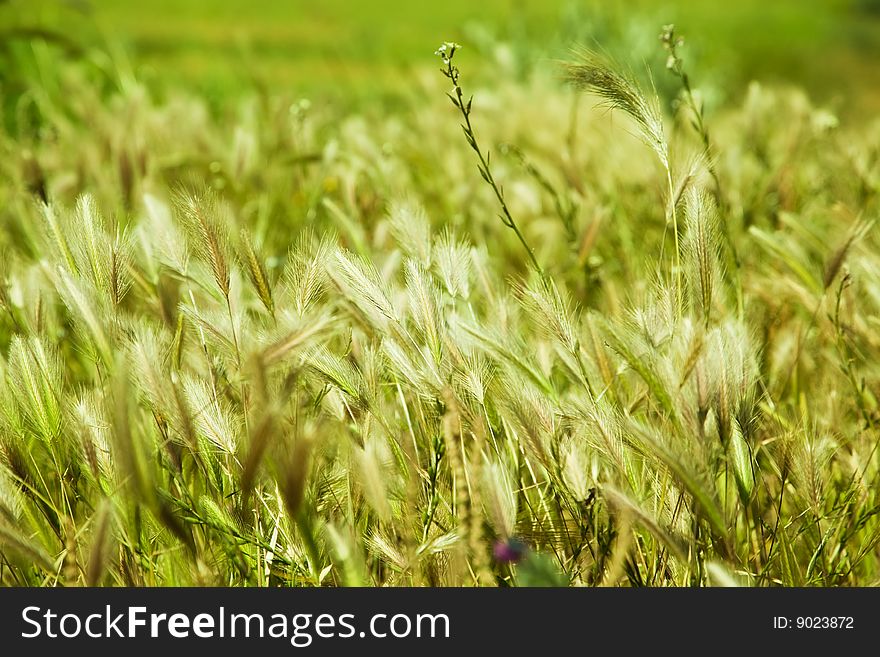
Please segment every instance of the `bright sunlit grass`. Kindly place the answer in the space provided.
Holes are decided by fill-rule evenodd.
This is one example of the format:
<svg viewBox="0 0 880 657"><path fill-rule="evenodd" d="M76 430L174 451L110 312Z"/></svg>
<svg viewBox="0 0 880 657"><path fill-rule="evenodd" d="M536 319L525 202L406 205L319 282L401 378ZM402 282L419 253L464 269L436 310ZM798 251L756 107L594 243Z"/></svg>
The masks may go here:
<svg viewBox="0 0 880 657"><path fill-rule="evenodd" d="M877 234L880 124L844 120L800 91L753 84L724 107L709 113L687 49L671 26L651 33L661 65L651 75L678 99L674 114L643 79L611 57L585 51L517 73L449 42L439 49L430 76L414 69L406 96L397 106L369 105L359 111L256 83L212 100L176 84L157 92L114 55L68 58L36 42L9 83L17 102L4 104L0 151L0 583L4 585L755 585L871 585L880 582L878 403L880 392L880 241Z"/></svg>

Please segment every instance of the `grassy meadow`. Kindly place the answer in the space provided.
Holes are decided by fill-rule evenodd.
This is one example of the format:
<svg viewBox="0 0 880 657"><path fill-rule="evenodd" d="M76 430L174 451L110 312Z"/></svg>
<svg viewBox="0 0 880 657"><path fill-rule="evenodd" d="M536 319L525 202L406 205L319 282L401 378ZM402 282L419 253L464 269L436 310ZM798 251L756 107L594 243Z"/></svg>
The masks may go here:
<svg viewBox="0 0 880 657"><path fill-rule="evenodd" d="M392 2L171 2L145 4L0 1L0 418L0 586L867 586L880 584L880 245L879 7L876 2L762 3L746 0L727 11L697 2L611 4L449 0L442 7Z"/></svg>

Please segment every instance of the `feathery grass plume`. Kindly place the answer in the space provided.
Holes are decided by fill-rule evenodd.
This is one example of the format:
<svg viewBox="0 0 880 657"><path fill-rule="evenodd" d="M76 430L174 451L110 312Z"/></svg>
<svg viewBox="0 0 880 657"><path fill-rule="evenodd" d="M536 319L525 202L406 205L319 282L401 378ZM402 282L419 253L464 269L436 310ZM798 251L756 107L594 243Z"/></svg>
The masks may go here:
<svg viewBox="0 0 880 657"><path fill-rule="evenodd" d="M711 585L718 587L734 588L743 586L744 584L730 569L727 565L718 561L714 560L706 563L707 576Z"/></svg>
<svg viewBox="0 0 880 657"><path fill-rule="evenodd" d="M222 294L225 302L236 363L240 367L241 355L238 337L240 330L236 330L236 319L231 298L231 270L229 258L229 230L233 224L231 209L213 192L206 192L200 196L179 192L177 202L182 211L184 224L190 237L190 243L200 259L209 264L215 283Z"/></svg>
<svg viewBox="0 0 880 657"><path fill-rule="evenodd" d="M687 192L694 187L700 187L702 180L701 173L705 165L705 157L701 154L691 154L688 159L684 162L678 175L674 188L674 192L670 200L676 207L680 206L684 200ZM671 216L671 209L667 209L667 216Z"/></svg>
<svg viewBox="0 0 880 657"><path fill-rule="evenodd" d="M146 221L138 224L134 231L146 257L140 261L151 269L152 278L158 278L158 265L165 266L180 275L187 273L190 254L187 248L187 241L173 220L171 210L167 204L153 194L143 194L143 202Z"/></svg>
<svg viewBox="0 0 880 657"><path fill-rule="evenodd" d="M363 409L368 408L369 403L361 375L358 369L349 360L337 356L323 345L317 347L304 357L304 362L322 377L341 391L353 402Z"/></svg>
<svg viewBox="0 0 880 657"><path fill-rule="evenodd" d="M60 221L53 206L47 203L42 203L40 206L49 234L50 239L60 257L59 264L67 269L70 273L78 273L78 267L77 263L66 236L67 231Z"/></svg>
<svg viewBox="0 0 880 657"><path fill-rule="evenodd" d="M427 269L431 267L432 261L431 236L430 223L424 207L413 199L391 201L388 216L392 234L396 243L403 249L404 253L419 262Z"/></svg>
<svg viewBox="0 0 880 657"><path fill-rule="evenodd" d="M494 358L509 365L526 376L530 383L536 386L548 396L554 399L558 397L551 381L543 374L535 363L532 355L527 355L527 347L517 338L516 334L509 334L505 336L486 327L477 326L465 321L460 321L458 326L466 335L473 339L478 346Z"/></svg>
<svg viewBox="0 0 880 657"><path fill-rule="evenodd" d="M594 389L584 363L577 326L578 316L576 309L572 307L570 300L562 293L554 282L546 279L541 279L536 284L517 288L518 295L539 331L555 340L562 349L562 355L567 366L581 381L589 393L591 399L595 397Z"/></svg>
<svg viewBox="0 0 880 657"><path fill-rule="evenodd" d="M102 362L106 367L113 363L113 348L99 301L96 297L94 287L75 274L70 274L66 269L60 268L50 273L59 296L72 315L78 329L90 345L92 352L89 356L96 362Z"/></svg>
<svg viewBox="0 0 880 657"><path fill-rule="evenodd" d="M671 219L675 249L674 274L679 304L681 300L681 270L678 220L668 142L666 138L659 101L656 95L646 96L632 79L617 72L612 64L593 52L582 51L577 54L577 61L566 65L566 77L575 88L595 93L609 108L618 110L630 117L638 128L641 138L655 153L665 172L667 185L668 220Z"/></svg>
<svg viewBox="0 0 880 657"><path fill-rule="evenodd" d="M274 317L275 313L275 305L271 283L263 260L257 252L250 237L249 231L242 229L240 233L240 258L248 275L249 279L261 302L268 312Z"/></svg>
<svg viewBox="0 0 880 657"><path fill-rule="evenodd" d="M192 409L195 428L200 436L206 439L216 449L231 454L235 453L239 442L238 423L231 409L212 391L207 383L192 377L185 377L183 381L183 387L189 407Z"/></svg>
<svg viewBox="0 0 880 657"><path fill-rule="evenodd" d="M78 269L91 279L91 283L96 290L103 291L110 290L109 271L107 256L109 241L106 235L105 221L96 208L94 198L89 194L78 197L74 216L75 220L72 233L73 238L77 247L80 265Z"/></svg>
<svg viewBox="0 0 880 657"><path fill-rule="evenodd" d="M107 300L114 309L118 307L131 286L131 278L128 271L130 260L130 246L126 232L115 228L114 237L109 236L107 223L99 212L94 198L86 193L77 200L72 229L74 256L79 260L78 271L82 273L84 280L88 280L97 295Z"/></svg>
<svg viewBox="0 0 880 657"><path fill-rule="evenodd" d="M658 277L652 279L641 303L630 308L627 323L614 323L621 334L638 343L644 348L655 354L662 353L679 328L681 318L677 315L676 290Z"/></svg>
<svg viewBox="0 0 880 657"><path fill-rule="evenodd" d="M232 223L228 207L211 191L198 196L194 194L181 192L177 195L176 202L181 211L185 227L189 235L189 244L198 256L209 265L216 285L227 302L230 295L230 269L228 239L228 230Z"/></svg>
<svg viewBox="0 0 880 657"><path fill-rule="evenodd" d="M176 431L194 455L199 454L199 448L192 408L190 406L186 396L183 384L175 373L171 377L169 386Z"/></svg>
<svg viewBox="0 0 880 657"><path fill-rule="evenodd" d="M111 422L101 408L100 401L95 399L96 395L83 394L71 402L71 421L76 429L84 462L88 465L88 470L101 491L108 492L113 484L114 467L111 457Z"/></svg>
<svg viewBox="0 0 880 657"><path fill-rule="evenodd" d="M332 237L325 236L319 240L314 239L307 230L297 241L283 273L283 279L288 292L293 298L294 309L301 316L318 301L325 287L330 254L332 249Z"/></svg>
<svg viewBox="0 0 880 657"><path fill-rule="evenodd" d="M412 353L413 349L408 349L392 338L382 340L381 348L389 363L398 377L409 383L412 388L422 396L433 399L438 399L444 385L444 380L437 368L433 359L424 359L420 353Z"/></svg>
<svg viewBox="0 0 880 657"><path fill-rule="evenodd" d="M713 379L707 386L715 395L713 406L722 444L726 444L732 428L732 424L735 420L744 435L748 436L753 423L755 411L755 391L758 378L757 362L748 328L743 324L731 318L715 329L709 335L709 344L707 356L707 374Z"/></svg>
<svg viewBox="0 0 880 657"><path fill-rule="evenodd" d="M698 438L697 444L705 447L706 422L710 409L710 384L714 386L714 378L710 381L707 376L707 370L714 366L707 365L707 337L705 329L699 321L688 317L682 321L680 332L673 339L666 357L665 370L667 376L678 384L673 390L677 395L677 401L681 409L682 425L686 432Z"/></svg>
<svg viewBox="0 0 880 657"><path fill-rule="evenodd" d="M672 356L675 362L680 363L678 370L679 389L685 387L697 368L704 353L706 336L705 331L700 329L698 325L688 317L682 321L680 333L673 338L673 348L676 352Z"/></svg>
<svg viewBox="0 0 880 657"><path fill-rule="evenodd" d="M684 38L676 35L674 24L664 26L659 38L664 48L669 53L666 66L681 82L681 95L692 116L691 125L700 137L702 144L702 158L705 162L712 181L712 190L716 203L722 211L719 223L719 229L725 245L724 254L729 272L734 278L739 309L742 313L741 259L731 231L729 215L729 204L722 186L717 165L717 151L710 136L709 130L705 120L704 104L692 87L690 78L684 67L684 62L678 51L684 44Z"/></svg>
<svg viewBox="0 0 880 657"><path fill-rule="evenodd" d="M147 401L155 410L161 413L167 408L168 388L167 366L170 359L170 351L164 340L165 336L161 334L149 325L142 325L135 328L131 341L128 345L130 360L135 376L136 386Z"/></svg>
<svg viewBox="0 0 880 657"><path fill-rule="evenodd" d="M512 423L518 437L522 439L526 452L548 471L553 469L552 454L555 450L553 443L556 433L556 419L550 402L537 390L523 381L516 379L512 380L508 379L505 383L504 403L507 410L507 416Z"/></svg>
<svg viewBox="0 0 880 657"><path fill-rule="evenodd" d="M474 277L475 293L485 300L487 307L503 309L503 301L501 295L501 280L493 269L487 247L476 245L470 250L471 267Z"/></svg>
<svg viewBox="0 0 880 657"><path fill-rule="evenodd" d="M833 439L808 428L799 429L792 456L792 476L796 484L794 491L798 499L815 518L822 518L825 514L825 494L832 475L830 465L838 446Z"/></svg>
<svg viewBox="0 0 880 657"><path fill-rule="evenodd" d="M408 571L411 566L410 559L388 540L385 536L377 532L373 532L366 540L366 544L369 550L381 559L381 561L392 569L400 573Z"/></svg>
<svg viewBox="0 0 880 657"><path fill-rule="evenodd" d="M441 322L441 312L438 292L432 279L417 261L408 260L405 267L405 274L409 299L409 309L415 325L417 334L427 345L435 362L440 362L442 355L443 332Z"/></svg>
<svg viewBox="0 0 880 657"><path fill-rule="evenodd" d="M460 537L457 531L452 531L432 538L425 542L419 545L416 551L417 556L421 558L427 555L438 554L453 549L460 541Z"/></svg>
<svg viewBox="0 0 880 657"><path fill-rule="evenodd" d="M391 325L399 325L400 321L378 272L371 264L344 250L338 249L330 257L328 265L329 275L346 297L376 329L385 330Z"/></svg>
<svg viewBox="0 0 880 657"><path fill-rule="evenodd" d="M380 345L374 344L364 345L360 350L357 357L358 365L366 396L369 400L381 401L385 394L385 390L388 385L388 363Z"/></svg>
<svg viewBox="0 0 880 657"><path fill-rule="evenodd" d="M130 241L126 232L118 232L110 242L108 260L108 280L110 300L114 308L119 307L132 286L132 279L129 273L131 254Z"/></svg>
<svg viewBox="0 0 880 657"><path fill-rule="evenodd" d="M606 103L609 108L622 111L633 120L638 127L644 141L655 153L665 169L669 170L669 152L658 100L655 95L649 99L638 87L633 80L615 71L613 65L595 53L588 51L576 52L577 61L566 65L566 78L576 88L594 93Z"/></svg>
<svg viewBox="0 0 880 657"><path fill-rule="evenodd" d="M484 454L484 464L482 470L483 503L487 517L494 531L503 539L513 537L515 533L518 505L518 500L515 477L511 474L511 467L501 458L493 458Z"/></svg>
<svg viewBox="0 0 880 657"><path fill-rule="evenodd" d="M445 290L452 298L460 298L466 301L471 297L471 283L470 279L472 270L471 249L467 244L458 240L448 229L434 241L433 252L433 261L437 276L442 283Z"/></svg>
<svg viewBox="0 0 880 657"><path fill-rule="evenodd" d="M631 468L629 450L626 446L622 433L621 420L615 407L604 396L594 402L577 404L571 415L584 421L580 429L575 435L586 442L590 449L600 456L600 468L614 473L614 481L624 480L632 486L635 482L634 472Z"/></svg>
<svg viewBox="0 0 880 657"><path fill-rule="evenodd" d="M685 216L685 234L683 247L688 263L688 271L703 319L704 325L708 326L716 292L720 278L719 245L717 226L717 216L712 203L708 196L692 186L688 189Z"/></svg>
<svg viewBox="0 0 880 657"><path fill-rule="evenodd" d="M605 335L609 345L643 381L656 402L662 410L676 426L679 422L678 408L674 401L674 396L667 384L659 374L655 355L649 352L637 352L636 341L624 330L603 321Z"/></svg>
<svg viewBox="0 0 880 657"><path fill-rule="evenodd" d="M584 501L589 497L595 475L593 462L589 455L586 443L581 437L568 435L561 441L559 458L560 460L562 479L574 499L580 502Z"/></svg>
<svg viewBox="0 0 880 657"><path fill-rule="evenodd" d="M53 443L60 437L63 420L62 408L63 392L63 384L61 364L57 351L37 337L26 338L16 335L11 341L7 374L12 395L27 427L37 437L49 444Z"/></svg>
<svg viewBox="0 0 880 657"><path fill-rule="evenodd" d="M572 308L569 300L563 296L556 284L542 281L532 285L520 286L516 288L521 302L535 322L539 331L557 340L564 349L570 354L577 355L579 348L579 340L575 326L576 311Z"/></svg>
<svg viewBox="0 0 880 657"><path fill-rule="evenodd" d="M195 308L189 304L182 302L178 310L187 322L197 329L201 340L203 349L210 348L211 354L221 355L234 359L238 351L236 343L228 336L226 329L236 324L240 325L245 322L245 316L240 314L230 315L227 307L227 312L214 308Z"/></svg>
<svg viewBox="0 0 880 657"><path fill-rule="evenodd" d="M353 459L358 482L365 498L374 512L384 524L392 519L392 510L389 498L389 485L393 480L390 467L393 463L393 457L387 447L385 441L372 436L365 437L363 448L353 445Z"/></svg>
<svg viewBox="0 0 880 657"><path fill-rule="evenodd" d="M198 500L198 505L201 516L205 520L206 524L224 534L231 535L238 535L239 529L234 519L223 506L207 495L203 495Z"/></svg>
<svg viewBox="0 0 880 657"><path fill-rule="evenodd" d="M487 404L487 394L495 376L495 369L489 361L477 355L471 355L466 357L460 366L454 372L454 381L456 385L456 389L466 393L460 397L471 397L481 406Z"/></svg>

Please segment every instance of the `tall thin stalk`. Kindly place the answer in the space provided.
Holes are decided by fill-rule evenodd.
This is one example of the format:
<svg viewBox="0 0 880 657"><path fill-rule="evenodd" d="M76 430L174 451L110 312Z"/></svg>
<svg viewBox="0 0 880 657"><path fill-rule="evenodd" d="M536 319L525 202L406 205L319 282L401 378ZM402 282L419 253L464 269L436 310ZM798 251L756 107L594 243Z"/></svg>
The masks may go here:
<svg viewBox="0 0 880 657"><path fill-rule="evenodd" d="M471 121L472 95L465 103L464 94L459 82L460 78L460 71L452 62L455 53L461 46L450 41L441 45L436 54L441 57L445 68L440 71L453 82L453 91L447 94L455 107L461 112L464 121L462 128L468 143L479 159L479 171L482 177L492 189L500 206L502 213L500 217L504 225L513 230L518 239L528 254L531 264L543 278L544 272L537 259L510 212L504 196L503 188L496 182L490 166L490 155L488 151L484 154L477 140Z"/></svg>

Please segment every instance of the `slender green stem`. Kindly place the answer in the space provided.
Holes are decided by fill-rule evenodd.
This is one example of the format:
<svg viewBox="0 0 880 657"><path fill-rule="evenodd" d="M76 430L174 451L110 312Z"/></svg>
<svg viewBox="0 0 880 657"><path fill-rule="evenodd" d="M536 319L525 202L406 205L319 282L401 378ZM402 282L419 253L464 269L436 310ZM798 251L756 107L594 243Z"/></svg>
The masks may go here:
<svg viewBox="0 0 880 657"><path fill-rule="evenodd" d="M478 169L482 177L492 189L501 209L501 217L502 223L513 231L521 244L526 251L533 266L540 275L544 277L544 272L537 259L532 248L530 247L507 206L502 187L497 183L491 170L489 153L484 154L477 140L470 118L473 95L465 103L463 91L459 83L460 73L457 67L453 65L452 60L456 50L461 46L451 43L445 43L436 53L441 56L445 67L441 72L453 82L453 93L448 94L452 102L460 111L464 122L462 126L467 142L478 157L479 161Z"/></svg>

